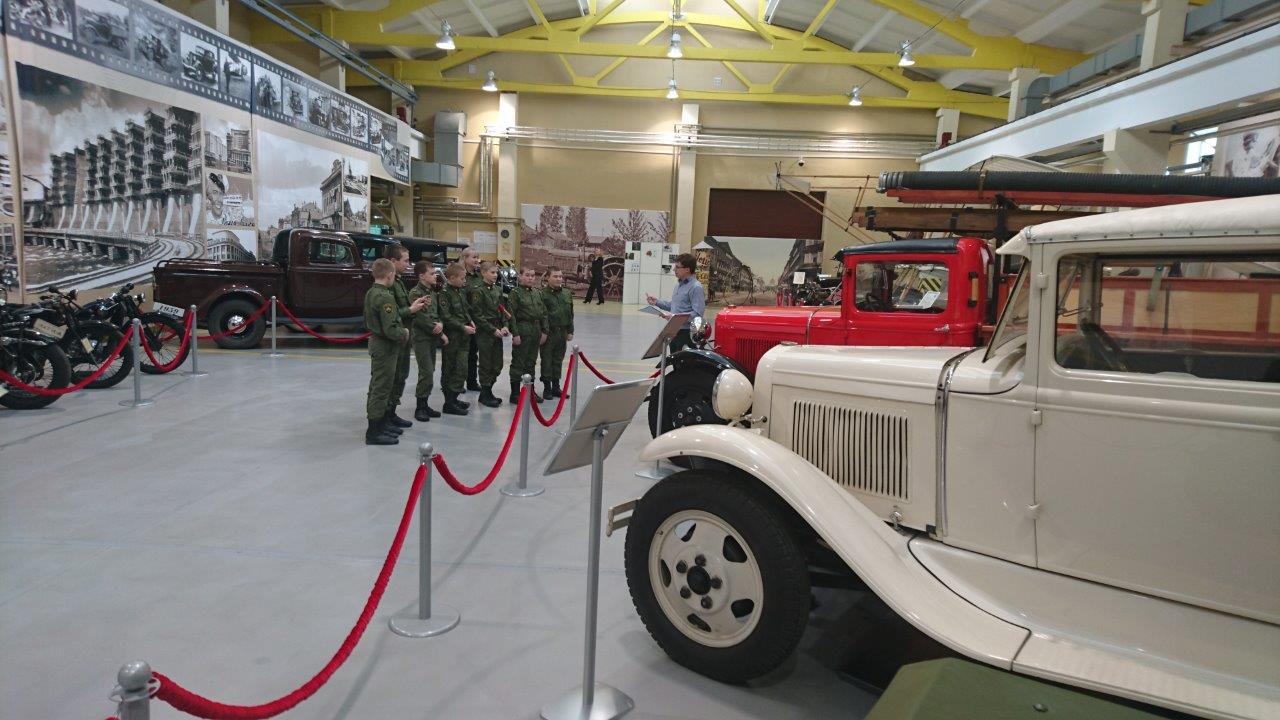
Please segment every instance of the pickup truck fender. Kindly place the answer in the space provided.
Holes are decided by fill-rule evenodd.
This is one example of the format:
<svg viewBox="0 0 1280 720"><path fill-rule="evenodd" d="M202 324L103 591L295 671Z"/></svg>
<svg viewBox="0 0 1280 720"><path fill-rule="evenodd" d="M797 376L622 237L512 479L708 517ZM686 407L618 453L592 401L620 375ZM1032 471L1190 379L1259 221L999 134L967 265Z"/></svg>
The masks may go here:
<svg viewBox="0 0 1280 720"><path fill-rule="evenodd" d="M784 447L753 431L718 425L696 425L673 430L650 441L640 453L644 462L684 455L702 457L731 465L756 478L796 512L892 610L935 640L968 657L1004 669L1011 669L1013 659L1030 633L1026 629L1000 619L974 606L943 584L914 558L907 545L913 535L897 532L816 467Z"/></svg>
<svg viewBox="0 0 1280 720"><path fill-rule="evenodd" d="M668 365L673 371L688 368L699 368L708 370L717 376L722 370L733 369L740 371L749 378L751 377L747 370L731 359L719 353L710 350L694 348L685 348L668 357Z"/></svg>
<svg viewBox="0 0 1280 720"><path fill-rule="evenodd" d="M205 296L199 303L197 307L197 316L205 319L213 306L225 299L232 297L240 297L260 305L269 299L262 295L259 291L248 285L241 283L228 283L217 288Z"/></svg>

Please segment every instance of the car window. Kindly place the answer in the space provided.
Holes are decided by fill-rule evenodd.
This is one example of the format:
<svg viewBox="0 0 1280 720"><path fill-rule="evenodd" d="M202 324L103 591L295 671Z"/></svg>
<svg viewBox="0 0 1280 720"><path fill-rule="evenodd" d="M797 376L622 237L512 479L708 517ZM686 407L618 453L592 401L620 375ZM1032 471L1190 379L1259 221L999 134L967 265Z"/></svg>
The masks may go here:
<svg viewBox="0 0 1280 720"><path fill-rule="evenodd" d="M312 264L317 264L343 266L354 266L350 245L332 240L316 239L311 241L309 259Z"/></svg>
<svg viewBox="0 0 1280 720"><path fill-rule="evenodd" d="M365 265L369 264L380 257L385 243L379 241L369 240L359 240L357 243L361 257Z"/></svg>
<svg viewBox="0 0 1280 720"><path fill-rule="evenodd" d="M414 263L424 259L429 261L438 266L442 266L447 264L445 253L443 249L428 247L417 246L410 248L410 260Z"/></svg>
<svg viewBox="0 0 1280 720"><path fill-rule="evenodd" d="M876 312L906 312L941 313L946 310L947 300L948 272L945 265L934 263L890 261L861 261L855 267L855 289L854 304L858 310Z"/></svg>
<svg viewBox="0 0 1280 720"><path fill-rule="evenodd" d="M1014 283L1005 306L998 321L996 329L985 355L984 362L990 359L999 348L1026 335L1028 330L1029 306L1029 293L1026 286L1027 266L1024 262Z"/></svg>
<svg viewBox="0 0 1280 720"><path fill-rule="evenodd" d="M1208 379L1280 383L1280 254L1255 256L1202 254L1196 255L1132 256L1068 255L1058 263L1056 339L1054 357L1059 366L1070 369L1178 375Z"/></svg>

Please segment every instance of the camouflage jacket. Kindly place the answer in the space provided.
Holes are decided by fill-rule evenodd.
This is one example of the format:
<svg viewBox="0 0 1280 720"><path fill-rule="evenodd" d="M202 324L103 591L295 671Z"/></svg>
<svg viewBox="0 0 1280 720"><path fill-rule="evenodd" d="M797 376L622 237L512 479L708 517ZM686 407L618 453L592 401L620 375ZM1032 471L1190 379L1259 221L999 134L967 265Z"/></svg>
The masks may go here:
<svg viewBox="0 0 1280 720"><path fill-rule="evenodd" d="M397 309L395 295L391 288L375 283L366 294L363 310L365 325L375 338L387 341L400 342L407 338L409 331L404 327Z"/></svg>
<svg viewBox="0 0 1280 720"><path fill-rule="evenodd" d="M528 336L534 336L547 331L547 312L541 291L537 289L520 286L510 293L506 303L506 307L510 315L509 326L513 335Z"/></svg>
<svg viewBox="0 0 1280 720"><path fill-rule="evenodd" d="M563 287L556 289L547 287L542 289L542 295L548 316L548 328L556 330L563 330L568 334L574 334L574 317L573 298L569 291Z"/></svg>
<svg viewBox="0 0 1280 720"><path fill-rule="evenodd" d="M505 327L507 322L499 307L503 304L501 288L496 284L491 285L484 283L479 287L468 292L472 317L476 324L477 335L492 336L495 330Z"/></svg>

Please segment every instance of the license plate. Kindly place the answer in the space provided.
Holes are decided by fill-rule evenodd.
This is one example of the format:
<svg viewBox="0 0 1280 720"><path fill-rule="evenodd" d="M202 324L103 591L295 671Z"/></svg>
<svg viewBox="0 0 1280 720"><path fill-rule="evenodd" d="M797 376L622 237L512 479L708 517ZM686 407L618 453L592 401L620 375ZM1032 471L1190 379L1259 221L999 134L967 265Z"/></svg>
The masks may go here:
<svg viewBox="0 0 1280 720"><path fill-rule="evenodd" d="M60 339L66 334L66 327L62 326L58 326L41 319L37 319L34 324L34 329L38 332L55 338Z"/></svg>
<svg viewBox="0 0 1280 720"><path fill-rule="evenodd" d="M184 318L186 310L180 307L173 306L159 302L153 302L153 307L154 311L176 318Z"/></svg>

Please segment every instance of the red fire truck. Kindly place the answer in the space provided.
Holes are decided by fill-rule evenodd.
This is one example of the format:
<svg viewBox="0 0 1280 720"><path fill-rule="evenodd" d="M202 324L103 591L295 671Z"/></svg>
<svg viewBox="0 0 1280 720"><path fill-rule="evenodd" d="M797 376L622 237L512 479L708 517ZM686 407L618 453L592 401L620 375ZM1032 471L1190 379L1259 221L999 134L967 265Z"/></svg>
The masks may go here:
<svg viewBox="0 0 1280 720"><path fill-rule="evenodd" d="M836 254L841 273L838 305L727 307L715 317L713 338L709 325L695 333L695 345L670 356L665 391L663 432L685 425L726 422L714 413L711 402L712 387L720 371L733 367L752 379L761 356L781 343L827 345L936 346L970 347L983 344L983 327L994 323L1016 268L999 265L993 249L1026 226L1095 212L1104 207L1148 207L1216 199L1280 193L1280 179L1062 174L1017 172L959 173L896 172L882 174L878 191L907 203L985 204L990 207L883 207L860 210L859 224L868 229L897 233L949 232L954 236L934 239L907 239L849 247ZM650 431L658 434L656 387L649 403ZM1026 209L1050 204L1058 210Z"/></svg>

